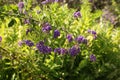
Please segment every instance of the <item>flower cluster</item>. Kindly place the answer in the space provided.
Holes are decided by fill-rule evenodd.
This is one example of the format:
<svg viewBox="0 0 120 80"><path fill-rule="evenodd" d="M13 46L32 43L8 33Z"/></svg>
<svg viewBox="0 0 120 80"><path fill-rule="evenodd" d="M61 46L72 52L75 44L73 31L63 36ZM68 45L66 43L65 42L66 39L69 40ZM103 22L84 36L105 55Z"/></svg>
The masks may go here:
<svg viewBox="0 0 120 80"><path fill-rule="evenodd" d="M26 35L28 35L28 33L32 31L32 28L31 30L30 28L26 30Z"/></svg>
<svg viewBox="0 0 120 80"><path fill-rule="evenodd" d="M22 10L24 7L24 2L19 2L18 5L19 11L22 12Z"/></svg>
<svg viewBox="0 0 120 80"><path fill-rule="evenodd" d="M92 30L88 30L88 33L92 34L95 40L97 38L97 34L96 31Z"/></svg>
<svg viewBox="0 0 120 80"><path fill-rule="evenodd" d="M34 43L30 40L25 40L25 44L30 47L34 46Z"/></svg>
<svg viewBox="0 0 120 80"><path fill-rule="evenodd" d="M73 39L71 34L68 34L67 37L67 38L70 43Z"/></svg>
<svg viewBox="0 0 120 80"><path fill-rule="evenodd" d="M51 28L52 29L50 24L48 23L44 23L42 26L42 31L45 32L50 32Z"/></svg>
<svg viewBox="0 0 120 80"><path fill-rule="evenodd" d="M94 62L95 60L96 62L96 58L94 54L91 54L90 57L90 61Z"/></svg>
<svg viewBox="0 0 120 80"><path fill-rule="evenodd" d="M30 23L29 19L25 19L24 22L24 24L30 24Z"/></svg>
<svg viewBox="0 0 120 80"><path fill-rule="evenodd" d="M44 54L49 53L51 53L52 49L51 47L47 46L45 46L43 41L40 41L39 44L38 42L36 46L39 51L40 52Z"/></svg>
<svg viewBox="0 0 120 80"><path fill-rule="evenodd" d="M69 50L69 52L71 56L76 56L79 52L80 54L80 48L75 46L72 46Z"/></svg>
<svg viewBox="0 0 120 80"><path fill-rule="evenodd" d="M54 51L55 53L62 54L67 54L68 53L67 49L61 48L55 48Z"/></svg>
<svg viewBox="0 0 120 80"><path fill-rule="evenodd" d="M20 41L19 40L18 45L21 46L24 44L25 44L30 47L34 46L34 43L30 40L22 40L24 41Z"/></svg>
<svg viewBox="0 0 120 80"><path fill-rule="evenodd" d="M79 44L82 43L87 44L87 39L82 36L78 36L76 39L76 40Z"/></svg>
<svg viewBox="0 0 120 80"><path fill-rule="evenodd" d="M56 37L60 36L60 31L58 30L54 30L54 38L58 38Z"/></svg>
<svg viewBox="0 0 120 80"><path fill-rule="evenodd" d="M81 15L80 11L78 11L74 13L74 17L77 18L81 17Z"/></svg>

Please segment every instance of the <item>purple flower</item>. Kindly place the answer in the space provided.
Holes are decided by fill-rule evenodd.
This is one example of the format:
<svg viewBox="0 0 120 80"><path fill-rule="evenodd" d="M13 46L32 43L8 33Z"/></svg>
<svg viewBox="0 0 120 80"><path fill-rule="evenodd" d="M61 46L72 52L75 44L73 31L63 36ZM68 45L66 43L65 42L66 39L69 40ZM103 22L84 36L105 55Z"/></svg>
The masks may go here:
<svg viewBox="0 0 120 80"><path fill-rule="evenodd" d="M90 57L90 61L94 62L95 60L96 62L96 58L94 54L91 54Z"/></svg>
<svg viewBox="0 0 120 80"><path fill-rule="evenodd" d="M78 48L74 46L70 48L69 51L69 52L71 56L75 56L80 52L80 48Z"/></svg>
<svg viewBox="0 0 120 80"><path fill-rule="evenodd" d="M61 52L61 48L57 48L53 50L55 51L53 52L60 54Z"/></svg>
<svg viewBox="0 0 120 80"><path fill-rule="evenodd" d="M85 38L82 36L78 36L76 39L78 43L82 43L82 40Z"/></svg>
<svg viewBox="0 0 120 80"><path fill-rule="evenodd" d="M98 34L95 32L97 31L92 30L88 30L88 33L90 33L94 35Z"/></svg>
<svg viewBox="0 0 120 80"><path fill-rule="evenodd" d="M87 39L82 36L78 36L76 39L76 40L79 44L82 43L87 44Z"/></svg>
<svg viewBox="0 0 120 80"><path fill-rule="evenodd" d="M30 23L29 19L25 19L24 22L24 24L30 24Z"/></svg>
<svg viewBox="0 0 120 80"><path fill-rule="evenodd" d="M68 34L67 37L67 38L70 43L73 39L71 34Z"/></svg>
<svg viewBox="0 0 120 80"><path fill-rule="evenodd" d="M18 5L19 9L25 8L24 7L24 2L19 2Z"/></svg>
<svg viewBox="0 0 120 80"><path fill-rule="evenodd" d="M88 33L91 33L93 31L89 30L88 29Z"/></svg>
<svg viewBox="0 0 120 80"><path fill-rule="evenodd" d="M77 18L81 17L81 15L80 11L78 11L74 13L74 17Z"/></svg>
<svg viewBox="0 0 120 80"><path fill-rule="evenodd" d="M96 31L92 30L88 30L88 33L91 33L93 36L95 40L97 38L97 34Z"/></svg>
<svg viewBox="0 0 120 80"><path fill-rule="evenodd" d="M38 42L36 46L39 51L40 52L44 54L51 53L52 49L51 47L45 46L43 41L40 41L39 44Z"/></svg>
<svg viewBox="0 0 120 80"><path fill-rule="evenodd" d="M96 35L96 31L92 31L92 34L95 35Z"/></svg>
<svg viewBox="0 0 120 80"><path fill-rule="evenodd" d="M76 39L76 40L80 45L80 43L84 43L87 44L87 39L82 36L78 36Z"/></svg>
<svg viewBox="0 0 120 80"><path fill-rule="evenodd" d="M0 43L2 41L2 37L0 35Z"/></svg>
<svg viewBox="0 0 120 80"><path fill-rule="evenodd" d="M26 31L26 35L28 35L28 33L32 31L32 29L27 29Z"/></svg>
<svg viewBox="0 0 120 80"><path fill-rule="evenodd" d="M45 32L50 32L51 28L52 29L50 24L48 23L44 23L42 27L42 31Z"/></svg>
<svg viewBox="0 0 120 80"><path fill-rule="evenodd" d="M23 2L19 2L18 5L18 6L20 13L21 13L24 7L24 3Z"/></svg>
<svg viewBox="0 0 120 80"><path fill-rule="evenodd" d="M61 48L58 48L54 49L54 52L60 54L67 54L68 53L67 49Z"/></svg>
<svg viewBox="0 0 120 80"><path fill-rule="evenodd" d="M82 43L87 44L87 42L88 42L86 38L83 38Z"/></svg>
<svg viewBox="0 0 120 80"><path fill-rule="evenodd" d="M24 41L26 45L30 47L34 46L34 43L30 40L26 40Z"/></svg>
<svg viewBox="0 0 120 80"><path fill-rule="evenodd" d="M68 53L67 49L61 48L61 54L67 54Z"/></svg>
<svg viewBox="0 0 120 80"><path fill-rule="evenodd" d="M54 38L58 38L56 37L60 36L60 31L58 30L54 30Z"/></svg>

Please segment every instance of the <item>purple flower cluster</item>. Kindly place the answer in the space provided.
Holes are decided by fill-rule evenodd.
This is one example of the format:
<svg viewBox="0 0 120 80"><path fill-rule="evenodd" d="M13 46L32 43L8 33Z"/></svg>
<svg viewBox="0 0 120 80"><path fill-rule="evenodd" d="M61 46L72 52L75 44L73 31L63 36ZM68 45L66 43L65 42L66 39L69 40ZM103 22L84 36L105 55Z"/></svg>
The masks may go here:
<svg viewBox="0 0 120 80"><path fill-rule="evenodd" d="M30 23L29 19L25 19L24 22L24 24L30 24Z"/></svg>
<svg viewBox="0 0 120 80"><path fill-rule="evenodd" d="M61 48L58 48L54 49L54 52L60 54L67 54L68 53L67 49Z"/></svg>
<svg viewBox="0 0 120 80"><path fill-rule="evenodd" d="M60 31L58 30L54 30L54 38L58 38L56 37L60 36Z"/></svg>
<svg viewBox="0 0 120 80"><path fill-rule="evenodd" d="M73 39L71 34L68 34L67 37L67 38L70 43Z"/></svg>
<svg viewBox="0 0 120 80"><path fill-rule="evenodd" d="M2 41L2 37L0 35L0 43Z"/></svg>
<svg viewBox="0 0 120 80"><path fill-rule="evenodd" d="M81 15L80 11L78 11L74 13L74 17L77 18L81 17Z"/></svg>
<svg viewBox="0 0 120 80"><path fill-rule="evenodd" d="M95 40L97 38L97 34L96 31L92 30L88 30L88 33L92 34Z"/></svg>
<svg viewBox="0 0 120 80"><path fill-rule="evenodd" d="M95 60L96 62L96 58L94 54L91 54L90 57L90 61L94 62Z"/></svg>
<svg viewBox="0 0 120 80"><path fill-rule="evenodd" d="M24 2L19 2L18 5L18 7L22 9L23 7L24 9Z"/></svg>
<svg viewBox="0 0 120 80"><path fill-rule="evenodd" d="M87 44L87 39L82 36L78 36L76 39L76 40L79 44L82 43Z"/></svg>
<svg viewBox="0 0 120 80"><path fill-rule="evenodd" d="M19 11L21 12L24 7L24 2L19 2L18 5Z"/></svg>
<svg viewBox="0 0 120 80"><path fill-rule="evenodd" d="M74 46L70 48L69 51L69 52L71 56L76 56L79 52L80 54L80 48L79 48L75 46Z"/></svg>
<svg viewBox="0 0 120 80"><path fill-rule="evenodd" d="M30 47L34 46L34 43L30 40L25 40L25 44Z"/></svg>
<svg viewBox="0 0 120 80"><path fill-rule="evenodd" d="M39 51L40 52L44 54L49 53L51 53L52 49L51 47L45 46L43 41L40 41L39 44L38 42L36 46Z"/></svg>
<svg viewBox="0 0 120 80"><path fill-rule="evenodd" d="M44 23L42 26L42 31L45 32L50 32L51 28L52 29L50 24L48 23Z"/></svg>
<svg viewBox="0 0 120 80"><path fill-rule="evenodd" d="M24 41L20 41L19 40L18 45L21 46L24 44L25 44L30 47L34 46L34 43L30 40L22 40Z"/></svg>
<svg viewBox="0 0 120 80"><path fill-rule="evenodd" d="M26 35L28 35L28 33L32 31L32 29L27 29L26 31Z"/></svg>

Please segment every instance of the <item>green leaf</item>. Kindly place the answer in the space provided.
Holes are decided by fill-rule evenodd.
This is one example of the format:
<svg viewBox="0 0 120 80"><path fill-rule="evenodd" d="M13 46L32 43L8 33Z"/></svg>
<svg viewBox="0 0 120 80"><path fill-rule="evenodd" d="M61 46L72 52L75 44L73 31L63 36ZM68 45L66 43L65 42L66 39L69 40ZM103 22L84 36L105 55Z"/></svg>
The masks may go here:
<svg viewBox="0 0 120 80"><path fill-rule="evenodd" d="M16 20L15 19L11 19L11 20L8 25L8 27L12 27L16 22Z"/></svg>

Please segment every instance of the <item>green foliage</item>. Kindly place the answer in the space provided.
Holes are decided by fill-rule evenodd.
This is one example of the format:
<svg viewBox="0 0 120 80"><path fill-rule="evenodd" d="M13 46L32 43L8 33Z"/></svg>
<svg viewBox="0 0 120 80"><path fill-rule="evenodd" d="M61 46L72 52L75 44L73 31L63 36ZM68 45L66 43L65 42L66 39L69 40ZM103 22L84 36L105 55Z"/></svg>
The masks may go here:
<svg viewBox="0 0 120 80"><path fill-rule="evenodd" d="M2 55L2 59L0 61L0 80L75 80L111 80L116 79L114 80L119 80L120 70L120 63L119 65L120 57L120 29L118 28L113 28L113 25L112 25L108 23L105 24L101 16L103 11L97 10L93 13L91 13L91 4L86 0L84 0L83 4L81 5L80 14L81 12L81 17L77 18L74 17L74 13L77 10L68 8L66 4L53 3L44 5L41 8L37 5L33 7L32 8L32 3L35 1L29 0L25 0L25 6L22 11L21 14L17 6L18 5L13 5L13 4L1 7L0 9L1 13L0 18L0 36L2 36L2 40L0 43L0 55ZM36 45L39 41L42 41L45 40L45 45L51 46L53 50L56 48L64 48L68 49L75 45L75 46L80 47L81 52L77 55L72 57L69 53L64 55L60 54L60 55L56 53L53 51L49 54L43 54L37 50ZM68 34L72 34L74 39L79 35L83 36L87 39L88 43L86 44L78 44L75 40L72 42L70 44L66 38L67 33ZM42 26L45 22L49 22L52 27L52 30L48 33L46 33L42 32ZM21 40L30 40L34 42L34 46L30 47L25 44L21 46L18 45L19 41L23 41ZM60 35L57 39L53 38L54 30L57 30L56 29L60 31ZM87 33L88 29L96 31L97 35L96 36L96 40L93 35L94 34ZM90 57L91 54L94 54L96 58L96 61L91 62ZM26 35L26 30L28 29L32 29L33 30ZM29 19L30 23L24 24L25 19ZM26 14L24 14L24 11L26 11ZM38 14L37 11L41 11Z"/></svg>

